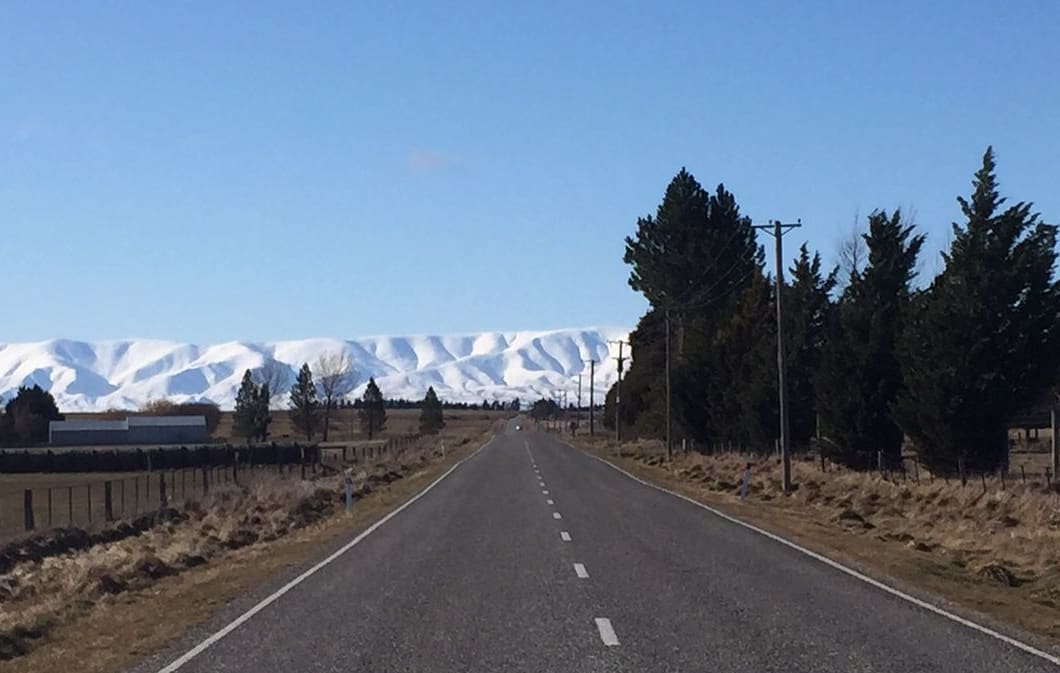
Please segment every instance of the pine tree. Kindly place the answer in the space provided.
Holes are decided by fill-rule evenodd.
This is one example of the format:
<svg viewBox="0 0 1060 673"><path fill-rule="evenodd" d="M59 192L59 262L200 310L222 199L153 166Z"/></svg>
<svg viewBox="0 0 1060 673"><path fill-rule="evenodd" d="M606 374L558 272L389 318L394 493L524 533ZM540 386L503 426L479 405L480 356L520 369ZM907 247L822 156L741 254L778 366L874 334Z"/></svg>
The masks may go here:
<svg viewBox="0 0 1060 673"><path fill-rule="evenodd" d="M49 436L49 425L51 420L63 420L64 416L60 414L53 396L35 383L32 387L20 386L15 396L6 403L3 418L4 425L2 434L27 443L36 443L48 441Z"/></svg>
<svg viewBox="0 0 1060 673"><path fill-rule="evenodd" d="M258 386L257 394L254 403L254 426L255 436L262 442L267 441L269 432L268 429L272 421L270 412L271 394L268 382Z"/></svg>
<svg viewBox="0 0 1060 673"><path fill-rule="evenodd" d="M755 273L751 285L738 296L735 308L704 345L706 351L695 359L704 363L701 370L683 369L678 373L683 377L699 377L699 385L681 385L679 391L703 389L699 405L703 410L699 423L706 431L707 441L716 441L761 452L771 451L779 428L777 397L775 309L773 301L773 283L763 273ZM696 404L695 398L682 401L687 405Z"/></svg>
<svg viewBox="0 0 1060 673"><path fill-rule="evenodd" d="M631 266L629 285L647 298L651 307L630 336L632 364L622 384L622 424L632 423L639 434L660 436L665 429L665 319L668 311L671 319L672 418L677 434L703 438L709 411L702 402L707 393L704 372L712 358L710 346L719 327L763 265L764 253L755 241L755 232L749 219L741 215L734 196L721 185L711 195L684 168L672 180L655 215L638 219L636 237L626 237L624 261Z"/></svg>
<svg viewBox="0 0 1060 673"><path fill-rule="evenodd" d="M816 253L811 257L805 244L800 247L798 258L790 270L791 283L785 289L783 300L785 327L784 331L790 438L793 445L807 445L816 432L817 420L817 407L814 383L827 337L827 323L832 307L830 294L835 287L838 270L834 269L826 276L822 275L820 255Z"/></svg>
<svg viewBox="0 0 1060 673"><path fill-rule="evenodd" d="M233 434L237 437L245 438L248 444L259 434L257 421L259 400L258 393L258 387L255 383L251 372L248 368L244 374L237 394L233 416Z"/></svg>
<svg viewBox="0 0 1060 673"><path fill-rule="evenodd" d="M306 363L300 368L295 382L291 389L289 405L292 424L306 436L307 441L312 441L314 434L319 422L320 405L317 398L317 393L310 366Z"/></svg>
<svg viewBox="0 0 1060 673"><path fill-rule="evenodd" d="M419 422L419 432L424 435L433 434L437 434L445 424L443 417L443 412L442 405L434 391L433 387L429 387L421 406L421 412Z"/></svg>
<svg viewBox="0 0 1060 673"><path fill-rule="evenodd" d="M894 420L891 409L904 385L896 351L912 292L911 285L916 273L917 259L924 242L924 235L914 235L914 226L903 220L901 212L874 211L868 218L868 233L862 235L868 255L867 265L862 271L852 266L849 280L839 300L830 325L827 345L823 352L816 383L823 437L830 443L828 451L833 458L850 466L863 468L876 465L878 451L882 451L886 463L893 467L900 463L903 433Z"/></svg>
<svg viewBox="0 0 1060 673"><path fill-rule="evenodd" d="M967 222L953 225L954 239L945 257L945 268L928 289L914 300L907 325L900 339L899 355L905 386L895 406L897 422L916 445L923 460L936 469L955 471L961 458L970 470L992 470L1007 462L1007 420L1040 396L1056 379L1060 346L1060 286L1054 278L1056 227L1043 223L1026 202L1002 209L1005 200L999 196L992 148L988 148L973 183L975 190L970 200L958 199Z"/></svg>
<svg viewBox="0 0 1060 673"><path fill-rule="evenodd" d="M386 425L386 414L385 401L381 392L373 378L370 378L362 398L362 405L359 413L362 431L371 439L377 434L383 431Z"/></svg>

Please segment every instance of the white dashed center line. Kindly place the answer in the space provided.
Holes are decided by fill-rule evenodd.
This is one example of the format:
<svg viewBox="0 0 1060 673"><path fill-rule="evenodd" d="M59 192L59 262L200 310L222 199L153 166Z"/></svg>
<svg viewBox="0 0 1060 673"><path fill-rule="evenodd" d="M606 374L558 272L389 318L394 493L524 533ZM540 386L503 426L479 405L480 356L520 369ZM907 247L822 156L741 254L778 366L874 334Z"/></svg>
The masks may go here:
<svg viewBox="0 0 1060 673"><path fill-rule="evenodd" d="M571 542L571 537L570 533L566 531L563 531L560 533L562 541L567 542Z"/></svg>
<svg viewBox="0 0 1060 673"><path fill-rule="evenodd" d="M543 482L539 482L540 487L545 487L545 482L541 481Z"/></svg>
<svg viewBox="0 0 1060 673"><path fill-rule="evenodd" d="M549 495L549 491L547 490L542 490L542 494L545 495Z"/></svg>
<svg viewBox="0 0 1060 673"><path fill-rule="evenodd" d="M549 505L554 505L554 501L551 499L547 499L546 502Z"/></svg>
<svg viewBox="0 0 1060 673"><path fill-rule="evenodd" d="M584 565L580 563L574 563L574 569L578 577L582 579L586 579L590 577Z"/></svg>
<svg viewBox="0 0 1060 673"><path fill-rule="evenodd" d="M604 618L596 618L595 622L599 632L601 639L606 646L615 646L619 645L619 641L611 623L610 619Z"/></svg>
<svg viewBox="0 0 1060 673"><path fill-rule="evenodd" d="M560 513L558 512L553 512L553 518L558 520L562 518Z"/></svg>

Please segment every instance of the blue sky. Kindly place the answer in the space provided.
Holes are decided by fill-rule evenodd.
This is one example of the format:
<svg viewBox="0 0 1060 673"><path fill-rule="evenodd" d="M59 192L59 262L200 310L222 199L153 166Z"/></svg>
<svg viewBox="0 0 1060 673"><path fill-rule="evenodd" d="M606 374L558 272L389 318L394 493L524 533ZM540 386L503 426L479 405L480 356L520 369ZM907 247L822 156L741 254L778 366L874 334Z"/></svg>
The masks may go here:
<svg viewBox="0 0 1060 673"><path fill-rule="evenodd" d="M155 337L197 342L635 324L645 305L626 285L622 238L633 231L637 217L654 211L670 178L685 165L708 187L724 182L754 221L803 219L804 229L785 239L790 251L805 239L829 261L856 219L877 207L911 209L930 238L923 271L931 276L984 147L995 145L1004 194L1034 202L1047 221L1060 222L1060 3L1028 0L1021 2L778 2L114 3L0 3L0 243L6 276L2 341Z"/></svg>

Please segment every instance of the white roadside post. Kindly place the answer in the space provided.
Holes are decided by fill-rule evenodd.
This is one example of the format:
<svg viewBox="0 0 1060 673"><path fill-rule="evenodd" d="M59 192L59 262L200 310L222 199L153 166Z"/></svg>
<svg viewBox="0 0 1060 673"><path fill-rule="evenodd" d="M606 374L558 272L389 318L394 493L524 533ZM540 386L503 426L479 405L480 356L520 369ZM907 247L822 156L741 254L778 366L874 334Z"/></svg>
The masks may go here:
<svg viewBox="0 0 1060 673"><path fill-rule="evenodd" d="M352 508L352 498L353 476L353 472L352 468L346 468L344 472L345 502L345 508L348 513Z"/></svg>
<svg viewBox="0 0 1060 673"><path fill-rule="evenodd" d="M747 499L750 479L750 469L751 465L748 461L745 465L743 473L740 495L740 499Z"/></svg>

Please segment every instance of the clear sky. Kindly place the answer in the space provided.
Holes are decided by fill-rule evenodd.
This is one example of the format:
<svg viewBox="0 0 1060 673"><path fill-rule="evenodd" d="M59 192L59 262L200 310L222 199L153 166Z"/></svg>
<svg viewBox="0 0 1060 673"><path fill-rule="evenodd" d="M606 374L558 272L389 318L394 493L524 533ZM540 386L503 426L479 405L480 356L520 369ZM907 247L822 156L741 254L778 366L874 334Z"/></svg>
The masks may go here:
<svg viewBox="0 0 1060 673"><path fill-rule="evenodd" d="M984 147L994 144L1004 194L1035 203L1048 221L1060 222L1060 7L1055 1L973 2L445 2L429 3L5 2L0 5L0 245L4 266L2 341L155 337L201 342L634 324L645 305L627 286L622 241L640 216L654 211L670 178L684 165L709 187L723 181L754 221L803 219L805 228L785 239L790 251L806 239L830 261L855 218L877 207L913 209L930 238L924 274L932 275Z"/></svg>

